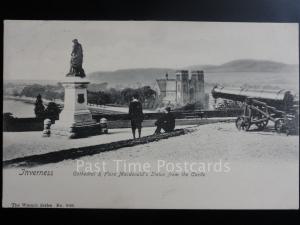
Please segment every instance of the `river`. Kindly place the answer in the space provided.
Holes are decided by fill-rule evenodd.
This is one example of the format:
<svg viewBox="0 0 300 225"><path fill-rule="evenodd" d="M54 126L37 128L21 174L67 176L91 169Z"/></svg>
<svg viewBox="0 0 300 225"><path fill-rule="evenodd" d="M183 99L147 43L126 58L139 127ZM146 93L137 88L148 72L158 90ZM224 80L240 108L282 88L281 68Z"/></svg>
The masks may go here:
<svg viewBox="0 0 300 225"><path fill-rule="evenodd" d="M34 104L27 103L21 102L23 101L7 100L3 100L3 113L8 112L12 113L14 117L20 117L18 118L27 117L35 117L34 108Z"/></svg>

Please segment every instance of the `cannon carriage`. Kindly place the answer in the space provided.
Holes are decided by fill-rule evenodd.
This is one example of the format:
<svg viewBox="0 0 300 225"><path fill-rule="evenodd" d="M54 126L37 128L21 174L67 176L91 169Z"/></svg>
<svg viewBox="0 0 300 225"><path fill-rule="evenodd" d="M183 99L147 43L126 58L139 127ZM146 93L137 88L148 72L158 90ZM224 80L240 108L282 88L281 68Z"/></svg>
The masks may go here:
<svg viewBox="0 0 300 225"><path fill-rule="evenodd" d="M258 130L264 130L270 121L274 122L274 127L276 131L280 133L284 132L287 134L294 133L298 133L299 127L298 128L299 108L299 102L294 95L292 95L290 91L282 90L274 91L276 90L259 90L243 88L227 88L220 86L215 86L212 90L212 95L215 99L220 98L226 99L234 101L238 101L244 103L243 115L239 116L236 120L236 126L238 130L243 130L248 131L252 125L256 126Z"/></svg>

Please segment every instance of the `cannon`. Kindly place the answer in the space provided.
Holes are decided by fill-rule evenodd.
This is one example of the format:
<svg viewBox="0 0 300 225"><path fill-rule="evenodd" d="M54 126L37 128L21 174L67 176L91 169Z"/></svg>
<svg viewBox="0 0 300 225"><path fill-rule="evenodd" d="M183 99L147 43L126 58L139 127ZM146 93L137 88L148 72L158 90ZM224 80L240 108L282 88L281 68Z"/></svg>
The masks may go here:
<svg viewBox="0 0 300 225"><path fill-rule="evenodd" d="M298 133L299 128L298 124L299 112L299 99L289 91L285 90L262 90L243 88L228 88L217 85L212 90L212 95L215 99L220 98L229 100L242 102L244 106L243 114L237 118L235 123L238 130L243 130L248 131L252 125L256 126L258 130L264 130L270 121L274 122L274 128L278 133L286 132L287 135L291 133Z"/></svg>

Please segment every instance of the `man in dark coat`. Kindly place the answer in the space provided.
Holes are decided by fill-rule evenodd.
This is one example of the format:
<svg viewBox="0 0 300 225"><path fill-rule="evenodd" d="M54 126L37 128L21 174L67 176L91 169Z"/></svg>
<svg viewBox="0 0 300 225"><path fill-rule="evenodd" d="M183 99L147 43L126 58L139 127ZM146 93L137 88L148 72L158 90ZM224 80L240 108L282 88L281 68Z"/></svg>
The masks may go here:
<svg viewBox="0 0 300 225"><path fill-rule="evenodd" d="M140 101L138 100L138 96L137 94L133 95L131 103L130 101L129 110L129 115L131 122L132 132L134 140L136 138L135 133L136 129L138 129L139 139L141 136L142 122L144 118L143 114L142 105Z"/></svg>
<svg viewBox="0 0 300 225"><path fill-rule="evenodd" d="M155 123L155 124L157 127L156 131L155 129L155 134L160 134L162 129L166 132L170 132L174 130L175 126L175 116L171 113L171 109L170 107L166 107L164 115L161 116Z"/></svg>

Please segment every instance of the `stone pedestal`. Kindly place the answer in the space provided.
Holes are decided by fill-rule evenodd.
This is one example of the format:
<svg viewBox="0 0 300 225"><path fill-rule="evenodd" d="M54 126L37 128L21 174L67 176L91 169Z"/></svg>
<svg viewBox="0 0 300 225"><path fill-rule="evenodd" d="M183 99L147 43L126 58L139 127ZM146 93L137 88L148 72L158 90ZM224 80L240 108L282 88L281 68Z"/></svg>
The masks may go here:
<svg viewBox="0 0 300 225"><path fill-rule="evenodd" d="M92 115L87 106L87 86L89 83L86 78L76 77L67 77L61 82L65 89L64 103L64 107L62 111L59 116L59 120L54 123L51 127L51 134L67 136L74 138L92 135L94 134L101 133L101 128L99 123L92 119Z"/></svg>

